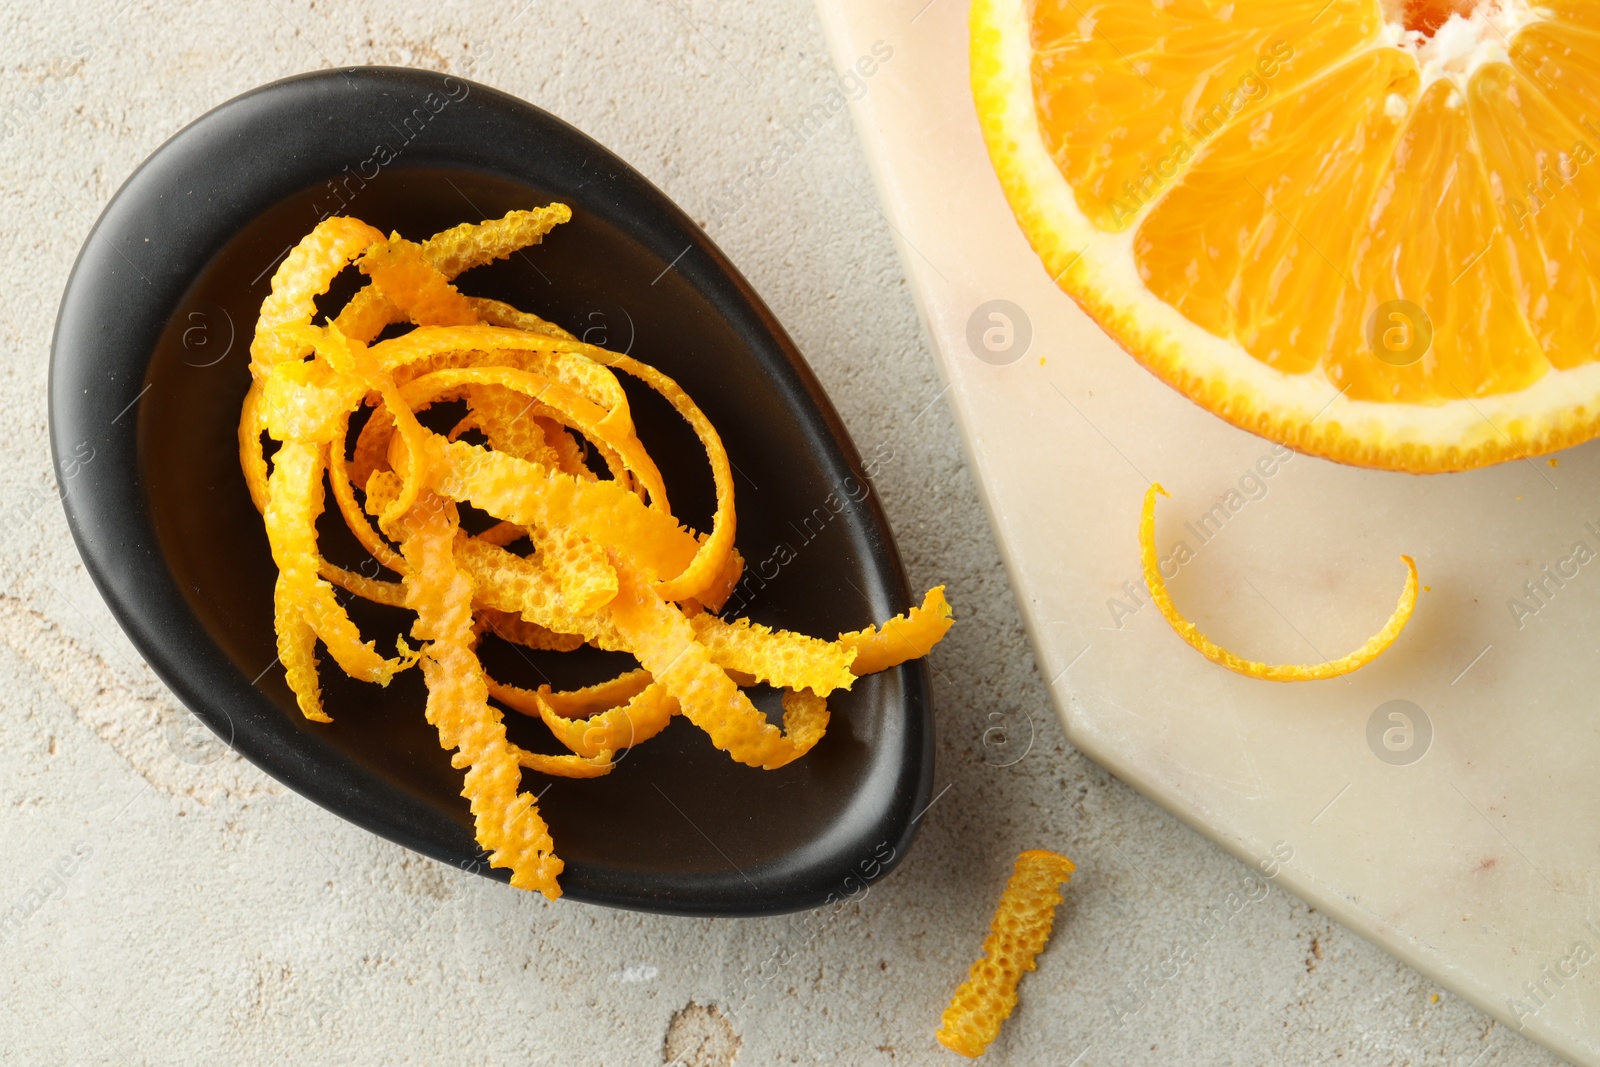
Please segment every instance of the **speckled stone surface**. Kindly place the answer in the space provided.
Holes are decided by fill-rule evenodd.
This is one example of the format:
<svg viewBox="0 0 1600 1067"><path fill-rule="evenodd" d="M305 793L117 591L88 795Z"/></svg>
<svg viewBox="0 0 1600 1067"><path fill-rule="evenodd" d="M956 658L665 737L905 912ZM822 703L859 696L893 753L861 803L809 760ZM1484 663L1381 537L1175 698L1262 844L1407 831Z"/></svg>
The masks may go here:
<svg viewBox="0 0 1600 1067"><path fill-rule="evenodd" d="M1345 930L1218 850L1071 750L1053 718L852 129L815 15L806 3L438 3L346 8L285 2L175 8L125 0L104 4L0 9L0 411L0 773L0 1063L195 1063L872 1064L953 1062L931 1038L942 1006L974 957L1011 859L1021 847L1055 847L1079 863L1052 940L990 1059L997 1063L1534 1065L1558 1061ZM611 146L703 222L796 337L864 451L893 450L876 481L916 586L947 582L962 622L934 656L939 736L938 792L915 849L897 872L836 913L718 922L649 917L539 899L445 869L353 828L275 785L195 728L124 641L77 561L49 475L44 393L53 310L80 241L119 182L161 141L208 107L264 81L308 69L350 63L411 63L471 76L544 106ZM883 71L844 94L878 91Z"/></svg>

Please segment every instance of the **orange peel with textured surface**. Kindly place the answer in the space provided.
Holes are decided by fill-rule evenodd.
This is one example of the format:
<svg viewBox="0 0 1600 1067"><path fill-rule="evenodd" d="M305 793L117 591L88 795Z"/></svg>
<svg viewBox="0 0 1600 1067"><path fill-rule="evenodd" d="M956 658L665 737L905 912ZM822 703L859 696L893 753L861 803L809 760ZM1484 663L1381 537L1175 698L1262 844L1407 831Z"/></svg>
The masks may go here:
<svg viewBox="0 0 1600 1067"><path fill-rule="evenodd" d="M558 633L513 614L477 604L477 612L487 631L507 641L529 648L550 651L566 652L575 650L585 643L580 635Z"/></svg>
<svg viewBox="0 0 1600 1067"><path fill-rule="evenodd" d="M510 869L513 886L541 891L550 900L560 896L557 878L563 867L532 795L521 791L521 751L507 741L501 713L490 705L483 672L473 647L472 580L455 566L453 548L458 525L453 508L427 492L419 496L416 508L387 522L388 532L398 540L409 568L404 580L407 607L417 612L412 635L425 642L421 664L428 690L426 717L439 731L441 747L456 751L451 764L466 771L462 795L469 800L478 841L490 854L490 866Z"/></svg>
<svg viewBox="0 0 1600 1067"><path fill-rule="evenodd" d="M324 463L317 447L298 442L286 442L273 457L273 470L268 483L268 502L264 519L272 554L279 571L276 597L297 609L345 672L359 679L386 685L401 663L378 655L372 642L363 642L357 629L335 597L332 586L320 577L315 522L323 507L320 483ZM304 711L307 696L297 690ZM277 616L283 619L284 609L280 603Z"/></svg>
<svg viewBox="0 0 1600 1067"><path fill-rule="evenodd" d="M626 554L654 575L681 573L694 558L698 543L668 514L647 507L637 496L610 481L591 482L457 440L445 445L447 463L438 483L440 493L522 526L563 527Z"/></svg>
<svg viewBox="0 0 1600 1067"><path fill-rule="evenodd" d="M660 582L658 592L665 600L680 600L697 596L718 582L732 548L735 530L734 490L730 462L719 435L701 410L673 380L655 369L625 356L613 357L611 364L639 378L670 402L691 427L705 450L712 469L717 504L712 523L712 531L701 544L690 564L675 576Z"/></svg>
<svg viewBox="0 0 1600 1067"><path fill-rule="evenodd" d="M947 632L953 623L952 609L944 595L943 585L929 589L922 604L905 614L893 617L882 625L840 635L839 643L857 653L851 668L856 675L876 673L912 659L924 657Z"/></svg>
<svg viewBox="0 0 1600 1067"><path fill-rule="evenodd" d="M825 641L790 631L774 630L746 619L726 620L703 612L689 620L698 641L707 648L714 662L726 669L739 671L761 682L780 687L808 688L825 697L835 689L849 689L857 676L851 670L857 649L840 643Z"/></svg>
<svg viewBox="0 0 1600 1067"><path fill-rule="evenodd" d="M309 348L301 338L284 333L283 327L309 325L316 312L315 299L326 292L333 278L368 247L384 240L382 233L358 219L333 217L323 221L291 250L273 275L270 291L260 309L251 345L252 371L256 372L275 363L302 357Z"/></svg>
<svg viewBox="0 0 1600 1067"><path fill-rule="evenodd" d="M1037 956L1044 947L1052 930L1055 909L1063 899L1058 887L1069 879L1076 867L1068 858L1047 850L1022 851L1003 892L983 947L984 956L972 965L967 981L957 990L943 1016L936 1037L946 1048L968 1057L982 1056L1016 1005L1018 985L1023 972L1035 969Z"/></svg>
<svg viewBox="0 0 1600 1067"><path fill-rule="evenodd" d="M1383 627L1356 650L1339 659L1313 664L1269 664L1245 659L1215 644L1186 619L1173 602L1161 576L1155 538L1155 509L1157 497L1169 495L1159 483L1153 483L1146 493L1139 530L1141 564L1146 582L1160 613L1184 641L1211 661L1239 674L1256 679L1284 682L1323 680L1350 673L1366 665L1392 646L1410 619L1417 601L1418 581L1416 566L1411 557L1402 555L1408 574L1395 610Z"/></svg>
<svg viewBox="0 0 1600 1067"><path fill-rule="evenodd" d="M348 219L328 219L292 250L276 274L252 343L252 384L240 412L239 461L278 565L273 604L280 659L303 715L326 722L318 676L318 640L348 675L379 683L420 662L428 690L427 715L464 779L479 842L517 886L558 896L561 865L532 795L521 790L521 771L585 779L611 773L614 754L655 736L682 712L737 761L772 770L800 757L822 738L830 718L825 696L863 674L926 652L950 626L941 586L909 614L831 642L717 615L741 579L731 462L712 422L672 378L645 364L585 343L554 324L501 302L462 294L452 283L457 274L537 241L571 212L553 205L447 231L419 244ZM698 438L710 466L716 503L708 533L684 528L672 514L660 472L638 436L617 371L636 377L670 403ZM542 652L571 651L583 644L634 656L642 666L599 684L565 692L503 685L486 675L476 649L484 633ZM333 596L336 586L367 600L412 611L416 652L401 639L396 659L379 657ZM317 521L326 504L325 478L347 527L376 563L401 576L397 583L331 564L317 550ZM540 720L569 754L549 755L511 743L491 698ZM370 279L331 321L315 326L316 300L351 261ZM742 689L762 683L782 688L783 730L771 725ZM433 405L456 401L468 409L447 435L434 432L417 417ZM458 500L498 520L478 536L461 529ZM365 405L371 409L350 447L351 417ZM390 324L415 327L389 340L377 340ZM598 455L611 477L591 470L588 456ZM262 437L279 442L269 462Z"/></svg>
<svg viewBox="0 0 1600 1067"><path fill-rule="evenodd" d="M475 324L478 318L476 309L424 255L421 246L401 238L396 232L385 243L369 247L355 265L371 279L372 284L384 298L397 307L405 309L408 317L414 324L445 326Z"/></svg>
<svg viewBox="0 0 1600 1067"><path fill-rule="evenodd" d="M635 567L614 556L620 587L609 613L628 651L678 700L683 715L707 733L712 743L739 762L768 769L781 767L804 754L821 739L827 722L826 707L798 706L785 712L783 731L771 725L727 674L712 661L709 651L695 639L693 627L675 607L663 600Z"/></svg>
<svg viewBox="0 0 1600 1067"><path fill-rule="evenodd" d="M557 712L550 702L553 695L546 686L533 691L490 681L490 693L496 699L522 714L541 719L560 743L578 756L595 758L639 744L659 733L679 711L679 704L660 683L650 683L620 704L578 718Z"/></svg>

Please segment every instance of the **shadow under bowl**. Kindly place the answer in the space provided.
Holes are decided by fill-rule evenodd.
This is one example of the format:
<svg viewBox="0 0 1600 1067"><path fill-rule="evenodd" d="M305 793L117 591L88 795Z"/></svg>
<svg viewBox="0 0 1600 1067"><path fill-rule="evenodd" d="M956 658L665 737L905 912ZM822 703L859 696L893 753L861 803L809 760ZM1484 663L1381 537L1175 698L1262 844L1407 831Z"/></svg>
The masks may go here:
<svg viewBox="0 0 1600 1067"><path fill-rule="evenodd" d="M90 574L130 639L178 698L237 752L297 792L366 829L440 861L505 881L482 860L457 772L423 716L424 688L415 670L382 689L322 670L331 726L302 719L276 660L271 604L275 568L237 463L236 426L249 379L249 336L277 263L326 214L350 214L412 238L559 199L575 213L538 247L462 276L462 291L507 300L610 349L630 352L678 380L718 427L737 472L738 540L748 570L724 613L826 637L881 620L910 605L904 574L868 475L893 452L883 445L865 465L801 355L757 295L700 229L653 185L594 140L530 104L467 80L410 69L362 68L306 74L254 90L207 113L158 149L119 190L86 240L62 298L50 367L50 435L69 524ZM563 891L575 900L651 912L745 916L803 909L852 894L903 857L931 791L933 742L926 666L914 661L834 695L829 733L805 758L772 773L737 765L683 718L595 781L526 777L566 864ZM641 436L660 464L678 516L704 530L715 504L708 469L693 434L655 394L630 391ZM492 673L519 684L585 685L631 666L627 658L598 652L538 653L486 638L483 656ZM349 610L384 651L410 625L405 613L356 601ZM334 513L319 526L325 554L336 563L376 572ZM511 739L535 750L554 750L542 723L507 714ZM336 302L361 280L348 270L329 297ZM775 692L757 700L775 718Z"/></svg>

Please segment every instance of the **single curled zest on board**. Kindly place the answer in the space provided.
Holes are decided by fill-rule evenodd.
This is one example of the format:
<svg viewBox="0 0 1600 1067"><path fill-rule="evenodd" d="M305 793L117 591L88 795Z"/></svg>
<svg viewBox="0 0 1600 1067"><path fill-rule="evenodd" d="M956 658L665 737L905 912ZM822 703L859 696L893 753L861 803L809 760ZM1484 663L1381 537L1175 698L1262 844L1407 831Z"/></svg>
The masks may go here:
<svg viewBox="0 0 1600 1067"><path fill-rule="evenodd" d="M1245 659L1215 644L1182 615L1171 599L1160 571L1155 538L1155 507L1157 497L1169 495L1159 483L1153 483L1146 493L1139 530L1142 570L1153 599L1161 614L1184 641L1211 661L1239 674L1258 679L1283 682L1324 680L1353 672L1375 659L1392 645L1405 627L1415 608L1418 590L1417 570L1412 557L1401 555L1409 573L1394 612L1384 626L1358 649L1341 658L1316 664L1269 664Z"/></svg>

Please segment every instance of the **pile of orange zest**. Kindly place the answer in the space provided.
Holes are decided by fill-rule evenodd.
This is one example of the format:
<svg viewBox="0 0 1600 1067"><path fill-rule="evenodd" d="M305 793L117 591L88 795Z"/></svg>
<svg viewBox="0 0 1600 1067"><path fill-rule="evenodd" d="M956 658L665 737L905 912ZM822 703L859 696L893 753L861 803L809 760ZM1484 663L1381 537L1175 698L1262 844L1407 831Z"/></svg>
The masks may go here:
<svg viewBox="0 0 1600 1067"><path fill-rule="evenodd" d="M536 243L572 213L556 204L412 241L343 217L326 220L291 251L275 275L251 344L253 383L240 411L239 452L247 487L263 518L275 566L274 614L279 656L301 713L327 723L319 681L318 644L352 678L383 684L419 663L428 692L425 714L461 771L479 843L517 887L559 897L562 865L522 772L588 779L612 773L614 754L654 738L680 713L741 764L774 770L802 756L822 739L829 721L828 696L863 675L925 655L952 624L941 586L907 614L830 641L717 615L741 579L731 462L714 426L678 383L646 363L581 342L555 324L505 303L464 294L454 283L460 274ZM635 429L619 371L655 391L683 417L706 453L716 501L709 531L688 529L672 512L662 474ZM487 635L542 653L570 652L584 645L633 656L639 667L596 685L566 692L501 683L486 674L477 647ZM400 637L390 658L359 633L335 589L412 613L415 651ZM322 558L316 527L331 490L336 510L371 560L354 571ZM501 706L541 721L563 754L534 752L507 739ZM329 321L316 324L317 302L341 270L353 264L368 281ZM770 725L745 690L761 684L782 690L783 728ZM466 406L449 432L439 433L419 417L447 402ZM462 527L461 504L495 520L479 533Z"/></svg>
<svg viewBox="0 0 1600 1067"><path fill-rule="evenodd" d="M1412 557L1401 555L1409 573L1395 610L1384 626L1360 647L1342 658L1315 664L1268 664L1244 659L1212 642L1181 614L1172 601L1160 571L1155 538L1155 509L1157 497L1169 495L1158 482L1146 490L1139 532L1143 574L1154 601L1162 615L1183 640L1211 661L1239 674L1256 679L1284 682L1324 680L1353 672L1375 659L1394 643L1408 622L1415 608L1418 591L1418 578Z"/></svg>
<svg viewBox="0 0 1600 1067"><path fill-rule="evenodd" d="M1068 858L1047 850L1031 850L1020 853L1000 900L983 948L984 956L972 965L967 981L957 990L943 1016L936 1037L946 1048L968 1057L981 1057L1017 1004L1018 985L1023 972L1035 969L1035 959L1050 937L1055 909L1063 901L1058 887L1069 879L1076 867Z"/></svg>

